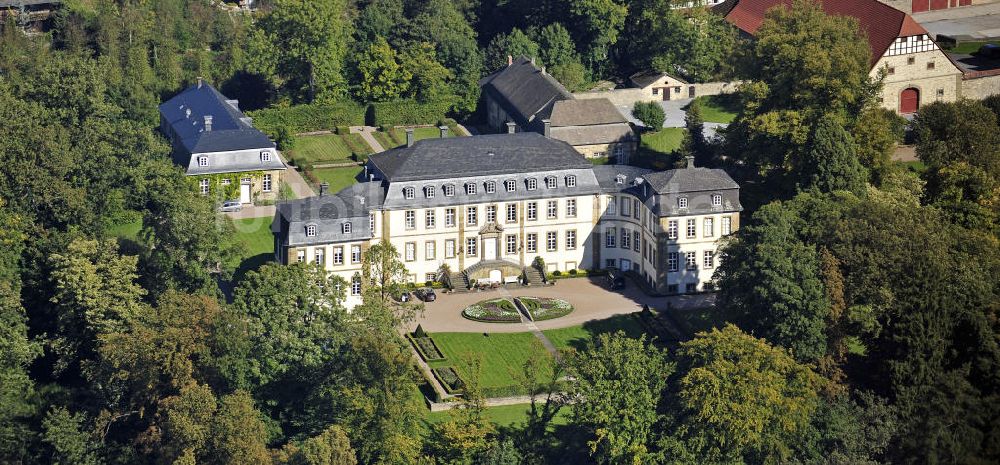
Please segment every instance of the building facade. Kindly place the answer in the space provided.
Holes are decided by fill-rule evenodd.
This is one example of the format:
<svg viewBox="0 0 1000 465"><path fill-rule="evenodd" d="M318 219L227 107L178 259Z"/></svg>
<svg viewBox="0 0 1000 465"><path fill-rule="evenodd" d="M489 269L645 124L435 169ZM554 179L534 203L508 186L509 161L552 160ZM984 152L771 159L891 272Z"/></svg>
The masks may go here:
<svg viewBox="0 0 1000 465"><path fill-rule="evenodd" d="M473 282L516 282L539 257L547 272L586 269L616 268L631 271L659 294L704 291L718 262L717 249L720 238L736 230L739 223L739 188L723 171L692 167L662 172L620 165L594 166L566 143L532 133L427 140L371 156L366 167L367 182L357 184L334 195L293 201L280 205L274 223L276 259L281 263L310 262L350 281L349 307L361 303L361 256L370 245L386 238L394 245L407 268L410 282L437 281L446 273L457 288Z"/></svg>
<svg viewBox="0 0 1000 465"><path fill-rule="evenodd" d="M173 162L183 167L194 188L203 195L214 195L221 201L237 201L248 205L258 199L275 199L281 186L280 175L286 168L273 142L252 125L252 121L239 110L238 101L226 98L213 87L199 79L197 83L159 106L160 130L171 143Z"/></svg>

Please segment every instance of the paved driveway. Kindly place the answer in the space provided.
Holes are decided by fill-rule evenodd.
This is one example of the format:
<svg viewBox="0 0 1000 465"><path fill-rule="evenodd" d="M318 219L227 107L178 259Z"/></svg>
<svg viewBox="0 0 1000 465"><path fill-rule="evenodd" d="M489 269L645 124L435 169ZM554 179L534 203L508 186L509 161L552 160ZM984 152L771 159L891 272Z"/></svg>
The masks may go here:
<svg viewBox="0 0 1000 465"><path fill-rule="evenodd" d="M411 324L411 331L419 323L426 331L439 332L523 332L527 330L524 324L483 323L465 319L461 315L462 309L477 302L488 299L508 296L531 296L561 298L571 303L575 308L571 314L560 318L535 323L539 329L544 330L580 325L588 321L608 318L617 315L640 311L643 304L658 307L665 307L668 301L676 308L690 308L703 307L714 303L714 295L707 294L687 296L661 297L651 297L644 294L630 281L625 291L610 291L603 287L601 278L574 278L560 280L553 286L516 288L501 290L452 294L438 294L438 300L427 304L423 317Z"/></svg>
<svg viewBox="0 0 1000 465"><path fill-rule="evenodd" d="M661 101L657 102L663 107L665 115L664 128L668 128L677 127L681 128L685 127L685 117L686 113L684 109L693 99L675 99L677 100ZM706 138L714 138L717 134L717 129L727 127L725 123L706 122L704 124ZM623 116L631 122L640 127L644 126L642 122L635 118L632 114L632 108L628 106L616 106Z"/></svg>
<svg viewBox="0 0 1000 465"><path fill-rule="evenodd" d="M918 13L911 16L934 37L940 34L955 36L962 36L979 39L1000 37L1000 2L991 3Z"/></svg>

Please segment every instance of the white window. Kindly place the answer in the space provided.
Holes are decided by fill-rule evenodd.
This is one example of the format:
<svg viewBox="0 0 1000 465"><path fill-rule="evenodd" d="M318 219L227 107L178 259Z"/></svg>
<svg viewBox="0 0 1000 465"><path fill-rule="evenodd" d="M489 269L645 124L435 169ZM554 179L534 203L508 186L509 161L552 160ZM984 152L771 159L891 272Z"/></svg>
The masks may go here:
<svg viewBox="0 0 1000 465"><path fill-rule="evenodd" d="M621 197L621 215L626 217L631 215L630 210L631 202L628 197Z"/></svg>
<svg viewBox="0 0 1000 465"><path fill-rule="evenodd" d="M497 209L497 205L486 205L486 223L496 222Z"/></svg>
<svg viewBox="0 0 1000 465"><path fill-rule="evenodd" d="M720 194L713 194L712 197L712 204L714 207L718 207L722 206L722 195Z"/></svg>
<svg viewBox="0 0 1000 465"><path fill-rule="evenodd" d="M640 203L638 199L634 199L633 202L633 210L632 214L635 219L639 219L641 211L639 205L640 207Z"/></svg>
<svg viewBox="0 0 1000 465"><path fill-rule="evenodd" d="M272 174L264 174L262 178L262 192L272 192Z"/></svg>
<svg viewBox="0 0 1000 465"><path fill-rule="evenodd" d="M537 202L529 202L527 205L527 219L532 221L537 219Z"/></svg>
<svg viewBox="0 0 1000 465"><path fill-rule="evenodd" d="M667 258L667 266L669 272L674 272L678 271L678 252L669 252Z"/></svg>
<svg viewBox="0 0 1000 465"><path fill-rule="evenodd" d="M375 230L375 214L373 213L369 215L369 229L372 234L374 234Z"/></svg>
<svg viewBox="0 0 1000 465"><path fill-rule="evenodd" d="M551 200L547 202L547 219L553 219L557 218L558 206L558 202L555 200Z"/></svg>
<svg viewBox="0 0 1000 465"><path fill-rule="evenodd" d="M616 229L612 227L606 230L605 243L605 248L612 248L616 247Z"/></svg>
<svg viewBox="0 0 1000 465"><path fill-rule="evenodd" d="M478 224L478 220L477 216L478 214L478 207L467 207L467 213L466 224L469 226L475 226Z"/></svg>
<svg viewBox="0 0 1000 465"><path fill-rule="evenodd" d="M317 247L314 251L314 263L323 268L325 267L325 251L322 247Z"/></svg>
<svg viewBox="0 0 1000 465"><path fill-rule="evenodd" d="M475 195L477 192L477 187L475 183L467 183L465 187L466 187L466 194L469 195Z"/></svg>
<svg viewBox="0 0 1000 465"><path fill-rule="evenodd" d="M546 233L546 243L547 251L551 252L557 250L557 232L551 231Z"/></svg>
<svg viewBox="0 0 1000 465"><path fill-rule="evenodd" d="M508 180L504 181L505 188L507 192L514 192L516 189L516 182L513 180Z"/></svg>
<svg viewBox="0 0 1000 465"><path fill-rule="evenodd" d="M621 239L620 244L621 248L626 249L631 249L631 235L628 229L622 228L621 233Z"/></svg>
<svg viewBox="0 0 1000 465"><path fill-rule="evenodd" d="M414 199L415 197L415 189L412 187L407 187L403 189L404 198L407 199Z"/></svg>
<svg viewBox="0 0 1000 465"><path fill-rule="evenodd" d="M351 295L361 295L361 278L357 276L353 276L351 284Z"/></svg>
<svg viewBox="0 0 1000 465"><path fill-rule="evenodd" d="M361 248L359 245L351 246L351 263L356 264L361 262Z"/></svg>
<svg viewBox="0 0 1000 465"><path fill-rule="evenodd" d="M577 210L577 206L576 199L567 199L566 204L566 213L568 217L576 217Z"/></svg>
<svg viewBox="0 0 1000 465"><path fill-rule="evenodd" d="M432 229L436 227L436 214L434 209L425 210L425 227L428 229Z"/></svg>
<svg viewBox="0 0 1000 465"><path fill-rule="evenodd" d="M352 223L347 222L349 223L343 223L342 226L342 233L344 234L348 234L352 232Z"/></svg>
<svg viewBox="0 0 1000 465"><path fill-rule="evenodd" d="M678 233L678 224L677 220L669 220L667 229L668 239L677 239Z"/></svg>
<svg viewBox="0 0 1000 465"><path fill-rule="evenodd" d="M455 195L455 185L453 184L447 184L443 186L444 194L447 197L451 197Z"/></svg>
<svg viewBox="0 0 1000 465"><path fill-rule="evenodd" d="M617 199L613 196L609 196L608 199L606 213L609 215L616 215Z"/></svg>
<svg viewBox="0 0 1000 465"><path fill-rule="evenodd" d="M232 179L228 178L225 178L221 179L221 184L225 186L231 185L232 183Z"/></svg>
<svg viewBox="0 0 1000 465"><path fill-rule="evenodd" d="M436 273L425 273L425 282L432 282L436 281Z"/></svg>
<svg viewBox="0 0 1000 465"><path fill-rule="evenodd" d="M343 247L333 247L333 265L342 265L344 261L344 254Z"/></svg>
<svg viewBox="0 0 1000 465"><path fill-rule="evenodd" d="M685 257L686 269L693 270L697 269L697 256L696 252L686 252Z"/></svg>
<svg viewBox="0 0 1000 465"><path fill-rule="evenodd" d="M527 190L536 190L537 188L537 179L535 178L528 178L526 181Z"/></svg>
<svg viewBox="0 0 1000 465"><path fill-rule="evenodd" d="M576 176L574 175L568 175L570 176L566 176L565 181L566 187L576 187Z"/></svg>
<svg viewBox="0 0 1000 465"><path fill-rule="evenodd" d="M546 189L547 188L552 189L557 187L557 178L554 176L550 176L545 178Z"/></svg>
<svg viewBox="0 0 1000 465"><path fill-rule="evenodd" d="M687 197L679 197L678 200L678 208L687 208L688 206L688 201Z"/></svg>
<svg viewBox="0 0 1000 465"><path fill-rule="evenodd" d="M623 174L620 174L616 175L616 184L621 185L625 183L627 179L627 177Z"/></svg>
<svg viewBox="0 0 1000 465"><path fill-rule="evenodd" d="M566 232L566 250L575 250L577 241L576 230L570 230Z"/></svg>
<svg viewBox="0 0 1000 465"><path fill-rule="evenodd" d="M632 232L633 238L633 249L635 252L639 252L641 247L641 237L640 239L641 234L640 231L636 230Z"/></svg>
<svg viewBox="0 0 1000 465"><path fill-rule="evenodd" d="M710 269L714 267L714 251L708 250L703 252L703 267L706 269Z"/></svg>
<svg viewBox="0 0 1000 465"><path fill-rule="evenodd" d="M436 190L434 186L426 186L422 189L424 189L425 197L428 198L434 198Z"/></svg>
<svg viewBox="0 0 1000 465"><path fill-rule="evenodd" d="M405 228L410 230L415 229L415 211L409 210L404 212L405 224Z"/></svg>
<svg viewBox="0 0 1000 465"><path fill-rule="evenodd" d="M686 225L686 238L696 238L696 219L688 219Z"/></svg>
<svg viewBox="0 0 1000 465"><path fill-rule="evenodd" d="M528 233L526 236L526 251L529 253L533 253L537 252L537 233Z"/></svg>
<svg viewBox="0 0 1000 465"><path fill-rule="evenodd" d="M714 237L714 219L710 217L706 217L708 218L704 218L703 225L703 233L704 237Z"/></svg>
<svg viewBox="0 0 1000 465"><path fill-rule="evenodd" d="M262 162L270 162L271 160L271 153L268 151L261 151L260 153L260 157Z"/></svg>
<svg viewBox="0 0 1000 465"><path fill-rule="evenodd" d="M449 239L445 241L445 258L455 258L455 239Z"/></svg>
<svg viewBox="0 0 1000 465"><path fill-rule="evenodd" d="M491 194L495 193L496 191L496 182L494 181L487 181L485 184L485 189L486 193Z"/></svg>
<svg viewBox="0 0 1000 465"><path fill-rule="evenodd" d="M513 255L517 253L517 235L506 235L506 253L509 255Z"/></svg>
<svg viewBox="0 0 1000 465"><path fill-rule="evenodd" d="M198 159L198 166L201 167L207 167L208 165L208 157L204 156L199 156Z"/></svg>
<svg viewBox="0 0 1000 465"><path fill-rule="evenodd" d="M517 223L517 204L513 203L506 204L506 223Z"/></svg>
<svg viewBox="0 0 1000 465"><path fill-rule="evenodd" d="M731 233L732 217L726 216L721 218L721 235L726 236Z"/></svg>
<svg viewBox="0 0 1000 465"><path fill-rule="evenodd" d="M436 242L432 241L426 241L425 244L425 260L434 260L436 257Z"/></svg>
<svg viewBox="0 0 1000 465"><path fill-rule="evenodd" d="M405 251L405 261L416 261L416 243L412 242L407 242L404 249Z"/></svg>
<svg viewBox="0 0 1000 465"><path fill-rule="evenodd" d="M453 208L449 208L445 210L445 227L454 227L456 223L455 221L456 215L456 210Z"/></svg>
<svg viewBox="0 0 1000 465"><path fill-rule="evenodd" d="M315 237L317 232L317 228L316 225L307 225L306 228L306 236L309 237Z"/></svg>
<svg viewBox="0 0 1000 465"><path fill-rule="evenodd" d="M466 256L477 256L477 250L478 240L475 238L466 238Z"/></svg>
<svg viewBox="0 0 1000 465"><path fill-rule="evenodd" d="M210 183L209 179L201 179L199 182L200 193L203 195L207 195L209 193L210 189Z"/></svg>

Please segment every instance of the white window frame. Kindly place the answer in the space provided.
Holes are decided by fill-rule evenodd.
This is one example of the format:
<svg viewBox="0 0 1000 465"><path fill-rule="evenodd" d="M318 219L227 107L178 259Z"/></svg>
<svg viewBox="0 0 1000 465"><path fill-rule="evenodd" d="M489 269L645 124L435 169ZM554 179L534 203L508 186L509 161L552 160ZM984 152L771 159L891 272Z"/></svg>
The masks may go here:
<svg viewBox="0 0 1000 465"><path fill-rule="evenodd" d="M435 186L424 186L425 199L426 198L434 198L436 190Z"/></svg>
<svg viewBox="0 0 1000 465"><path fill-rule="evenodd" d="M667 233L669 239L678 239L678 220L668 220Z"/></svg>
<svg viewBox="0 0 1000 465"><path fill-rule="evenodd" d="M416 261L416 242L406 242L404 245L404 260L408 262Z"/></svg>
<svg viewBox="0 0 1000 465"><path fill-rule="evenodd" d="M344 261L344 250L342 246L338 246L333 248L333 265L343 265Z"/></svg>
<svg viewBox="0 0 1000 465"><path fill-rule="evenodd" d="M405 200L411 200L415 198L415 189L412 187L405 187L403 190L403 195Z"/></svg>
<svg viewBox="0 0 1000 465"><path fill-rule="evenodd" d="M260 157L261 161L266 163L271 161L271 154L270 152L265 150L260 152Z"/></svg>
<svg viewBox="0 0 1000 465"><path fill-rule="evenodd" d="M314 250L314 263L320 265L325 268L326 263L325 262L325 249L322 247L316 247Z"/></svg>
<svg viewBox="0 0 1000 465"><path fill-rule="evenodd" d="M436 241L425 241L425 260L432 260L436 259Z"/></svg>
<svg viewBox="0 0 1000 465"><path fill-rule="evenodd" d="M476 195L477 193L477 185L474 183L469 182L471 183L466 183L465 187L467 196L468 195Z"/></svg>
<svg viewBox="0 0 1000 465"><path fill-rule="evenodd" d="M696 219L687 219L686 228L686 238L693 238L697 237L696 232L696 223L697 225Z"/></svg>
<svg viewBox="0 0 1000 465"><path fill-rule="evenodd" d="M706 217L703 221L703 237L714 237L714 217Z"/></svg>
<svg viewBox="0 0 1000 465"><path fill-rule="evenodd" d="M494 194L496 191L496 181L487 181L485 184L485 192L488 194Z"/></svg>
<svg viewBox="0 0 1000 465"><path fill-rule="evenodd" d="M376 214L372 213L369 216L369 228L370 232L374 235L376 225L375 224L375 215Z"/></svg>
<svg viewBox="0 0 1000 465"><path fill-rule="evenodd" d="M445 227L454 227L456 224L456 208L446 208L445 211Z"/></svg>
<svg viewBox="0 0 1000 465"><path fill-rule="evenodd" d="M717 207L721 207L722 205L722 195L720 194L713 194L712 197L712 206Z"/></svg>
<svg viewBox="0 0 1000 465"><path fill-rule="evenodd" d="M616 238L617 240L616 231L614 227L610 227L606 230L605 239L605 248L612 248L616 247Z"/></svg>
<svg viewBox="0 0 1000 465"><path fill-rule="evenodd" d="M576 187L576 182L577 180L575 175L569 175L565 177L565 183L566 187L573 188L571 187Z"/></svg>
<svg viewBox="0 0 1000 465"><path fill-rule="evenodd" d="M426 209L425 212L425 229L434 229L436 226L436 211L433 209Z"/></svg>
<svg viewBox="0 0 1000 465"><path fill-rule="evenodd" d="M297 263L301 263L305 261L305 250L298 250L297 253Z"/></svg>
<svg viewBox="0 0 1000 465"><path fill-rule="evenodd" d="M568 230L565 232L566 250L575 250L577 245L577 234L576 230Z"/></svg>
<svg viewBox="0 0 1000 465"><path fill-rule="evenodd" d="M262 192L272 192L272 174L264 174L262 177Z"/></svg>
<svg viewBox="0 0 1000 465"><path fill-rule="evenodd" d="M703 251L703 269L710 269L714 268L714 251L710 250Z"/></svg>
<svg viewBox="0 0 1000 465"><path fill-rule="evenodd" d="M631 209L631 200L627 197L623 196L621 199L620 211L620 215L626 217L631 216L630 207Z"/></svg>
<svg viewBox="0 0 1000 465"><path fill-rule="evenodd" d="M640 252L641 248L641 233L639 230L635 230L632 232L633 240L633 250L636 252Z"/></svg>
<svg viewBox="0 0 1000 465"><path fill-rule="evenodd" d="M692 251L690 252L685 252L685 270L697 270L697 252Z"/></svg>
<svg viewBox="0 0 1000 465"><path fill-rule="evenodd" d="M629 230L625 228L621 228L620 248L625 249L631 249L631 234Z"/></svg>
<svg viewBox="0 0 1000 465"><path fill-rule="evenodd" d="M617 197L611 195L607 204L607 208L606 213L609 215L617 215Z"/></svg>
<svg viewBox="0 0 1000 465"><path fill-rule="evenodd" d="M444 195L447 197L453 197L455 194L455 190L456 188L454 184L447 184L443 186Z"/></svg>
<svg viewBox="0 0 1000 465"><path fill-rule="evenodd" d="M556 177L554 176L549 176L545 178L545 182L546 188L551 189L553 189L557 187L558 182Z"/></svg>
<svg viewBox="0 0 1000 465"><path fill-rule="evenodd" d="M535 178L528 178L526 181L526 186L527 190L532 191L537 189L537 179Z"/></svg>
<svg viewBox="0 0 1000 465"><path fill-rule="evenodd" d="M201 167L205 167L209 166L208 156L200 156L197 158L198 166Z"/></svg>
<svg viewBox="0 0 1000 465"><path fill-rule="evenodd" d="M350 234L352 231L352 223L348 222L342 224L342 233L345 234Z"/></svg>
<svg viewBox="0 0 1000 465"><path fill-rule="evenodd" d="M667 260L667 264L668 272L677 272L679 269L678 252L668 252Z"/></svg>
<svg viewBox="0 0 1000 465"><path fill-rule="evenodd" d="M554 219L558 218L558 200L549 200L547 203L547 219Z"/></svg>
<svg viewBox="0 0 1000 465"><path fill-rule="evenodd" d="M517 203L508 203L506 206L506 223L517 223Z"/></svg>
<svg viewBox="0 0 1000 465"><path fill-rule="evenodd" d="M351 295L357 296L361 294L361 278L357 276L352 278L351 285Z"/></svg>
<svg viewBox="0 0 1000 465"><path fill-rule="evenodd" d="M210 192L210 180L208 179L201 179L199 182L199 186L201 195L208 195Z"/></svg>
<svg viewBox="0 0 1000 465"><path fill-rule="evenodd" d="M486 223L495 223L497 219L497 205L486 205Z"/></svg>
<svg viewBox="0 0 1000 465"><path fill-rule="evenodd" d="M546 234L546 251L553 252L557 251L558 245L558 233L555 231L548 231Z"/></svg>
<svg viewBox="0 0 1000 465"><path fill-rule="evenodd" d="M472 206L467 208L466 221L467 226L478 226L478 207Z"/></svg>
<svg viewBox="0 0 1000 465"><path fill-rule="evenodd" d="M538 208L537 202L529 202L527 205L527 210L526 214L527 220L532 221L537 220L537 206Z"/></svg>
<svg viewBox="0 0 1000 465"><path fill-rule="evenodd" d="M528 233L526 236L526 253L537 253L537 233Z"/></svg>
<svg viewBox="0 0 1000 465"><path fill-rule="evenodd" d="M361 249L361 245L352 245L351 248L351 263L354 264L361 263L362 258Z"/></svg>
<svg viewBox="0 0 1000 465"><path fill-rule="evenodd" d="M728 216L724 216L721 220L720 232L721 236L726 236L732 233L732 217Z"/></svg>
<svg viewBox="0 0 1000 465"><path fill-rule="evenodd" d="M516 181L514 180L508 180L504 181L506 191L509 192L514 192L516 189Z"/></svg>
<svg viewBox="0 0 1000 465"><path fill-rule="evenodd" d="M445 242L445 258L454 258L456 249L456 241L453 239L446 239Z"/></svg>
<svg viewBox="0 0 1000 465"><path fill-rule="evenodd" d="M412 230L416 229L415 216L415 210L405 210L404 213L404 227L408 230Z"/></svg>
<svg viewBox="0 0 1000 465"><path fill-rule="evenodd" d="M318 226L310 224L312 225L306 225L305 229L305 233L307 237L315 237L317 233L317 227Z"/></svg>
<svg viewBox="0 0 1000 465"><path fill-rule="evenodd" d="M679 197L677 201L678 201L678 208L683 209L688 208L688 198L686 197Z"/></svg>
<svg viewBox="0 0 1000 465"><path fill-rule="evenodd" d="M473 257L478 255L478 238L466 238L466 256Z"/></svg>
<svg viewBox="0 0 1000 465"><path fill-rule="evenodd" d="M566 217L576 217L577 213L577 206L576 199L566 199Z"/></svg>
<svg viewBox="0 0 1000 465"><path fill-rule="evenodd" d="M517 235L511 234L506 236L506 255L513 255L517 254Z"/></svg>

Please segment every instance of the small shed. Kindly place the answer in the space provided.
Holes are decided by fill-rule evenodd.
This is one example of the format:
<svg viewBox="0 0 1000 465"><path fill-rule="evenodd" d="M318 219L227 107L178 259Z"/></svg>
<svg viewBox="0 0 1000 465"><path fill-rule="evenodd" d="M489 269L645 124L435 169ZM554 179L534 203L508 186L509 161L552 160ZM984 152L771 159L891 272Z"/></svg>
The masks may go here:
<svg viewBox="0 0 1000 465"><path fill-rule="evenodd" d="M629 79L632 86L639 89L643 90L645 95L650 95L663 100L669 100L695 97L695 86L682 79L669 74L652 70L648 70L633 74Z"/></svg>

